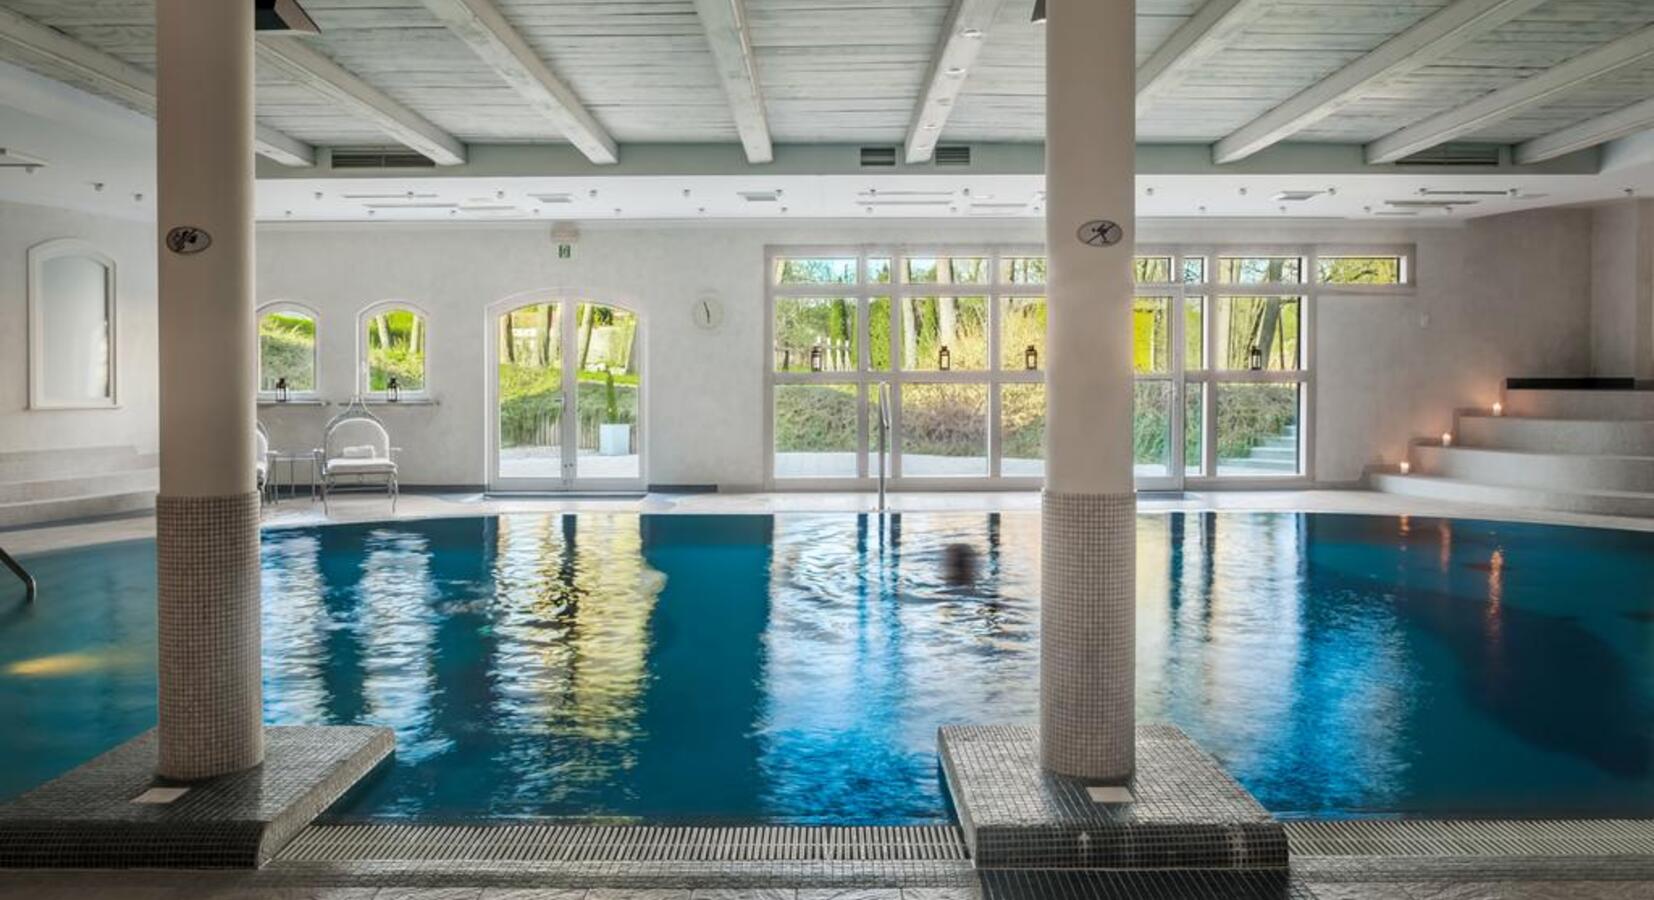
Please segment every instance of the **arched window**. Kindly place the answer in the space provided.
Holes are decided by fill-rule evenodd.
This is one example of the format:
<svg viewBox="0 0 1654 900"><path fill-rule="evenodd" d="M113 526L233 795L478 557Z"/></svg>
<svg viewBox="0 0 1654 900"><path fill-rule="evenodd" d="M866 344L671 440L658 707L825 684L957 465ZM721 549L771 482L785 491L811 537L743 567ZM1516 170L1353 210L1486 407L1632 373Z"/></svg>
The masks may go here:
<svg viewBox="0 0 1654 900"><path fill-rule="evenodd" d="M284 379L288 398L314 396L318 389L318 317L315 311L299 304L288 302L273 302L258 309L259 395L265 398L275 397Z"/></svg>
<svg viewBox="0 0 1654 900"><path fill-rule="evenodd" d="M401 398L423 396L428 390L427 348L428 344L428 316L422 311L404 302L392 301L371 306L361 314L359 325L359 390L366 395L384 395L389 393L393 380Z"/></svg>

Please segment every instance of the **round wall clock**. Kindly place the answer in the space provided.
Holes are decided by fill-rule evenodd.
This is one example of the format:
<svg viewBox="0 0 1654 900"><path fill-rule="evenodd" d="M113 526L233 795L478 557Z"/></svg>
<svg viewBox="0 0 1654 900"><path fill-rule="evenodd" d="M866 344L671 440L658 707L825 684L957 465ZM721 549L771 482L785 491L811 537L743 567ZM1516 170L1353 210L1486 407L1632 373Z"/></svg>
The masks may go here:
<svg viewBox="0 0 1654 900"><path fill-rule="evenodd" d="M694 301L691 312L694 321L697 327L708 331L713 330L720 326L724 317L724 311L721 302L716 298L709 295L700 298Z"/></svg>
<svg viewBox="0 0 1654 900"><path fill-rule="evenodd" d="M1089 246L1096 247L1112 246L1120 242L1123 237L1123 230L1119 224L1108 220L1092 220L1081 226L1078 232L1078 237L1081 242Z"/></svg>

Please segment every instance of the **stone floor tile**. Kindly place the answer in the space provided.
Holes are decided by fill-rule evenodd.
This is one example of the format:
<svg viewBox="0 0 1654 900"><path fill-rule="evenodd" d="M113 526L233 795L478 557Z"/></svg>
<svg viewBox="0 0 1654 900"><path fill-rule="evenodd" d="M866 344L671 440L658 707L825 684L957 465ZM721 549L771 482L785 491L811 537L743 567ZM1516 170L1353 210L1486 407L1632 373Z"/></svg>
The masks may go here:
<svg viewBox="0 0 1654 900"><path fill-rule="evenodd" d="M1317 900L1412 900L1411 896L1402 885L1390 883L1365 882L1355 883L1322 883L1308 882L1307 887Z"/></svg>
<svg viewBox="0 0 1654 900"><path fill-rule="evenodd" d="M588 890L580 888L489 888L482 893L482 900L584 900Z"/></svg>
<svg viewBox="0 0 1654 900"><path fill-rule="evenodd" d="M381 887L372 900L481 900L483 888L443 888L403 887Z"/></svg>
<svg viewBox="0 0 1654 900"><path fill-rule="evenodd" d="M692 900L796 900L797 891L790 888L697 888L692 891Z"/></svg>
<svg viewBox="0 0 1654 900"><path fill-rule="evenodd" d="M637 888L594 888L587 893L586 900L691 900L691 891L687 889Z"/></svg>
<svg viewBox="0 0 1654 900"><path fill-rule="evenodd" d="M977 887L933 887L905 888L901 890L902 900L980 900L981 892Z"/></svg>
<svg viewBox="0 0 1654 900"><path fill-rule="evenodd" d="M897 888L808 888L797 891L797 900L902 900L902 891Z"/></svg>

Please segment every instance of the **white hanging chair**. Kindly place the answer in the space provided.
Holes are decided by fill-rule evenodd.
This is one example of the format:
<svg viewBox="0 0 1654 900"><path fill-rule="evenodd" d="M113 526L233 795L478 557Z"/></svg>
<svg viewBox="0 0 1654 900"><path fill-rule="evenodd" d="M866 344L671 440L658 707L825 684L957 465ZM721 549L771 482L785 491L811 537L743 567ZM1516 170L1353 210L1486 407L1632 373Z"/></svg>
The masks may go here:
<svg viewBox="0 0 1654 900"><path fill-rule="evenodd" d="M394 458L401 448L392 447L388 433L380 419L368 409L361 397L357 396L326 424L322 446L316 452L325 514L329 496L336 490L363 488L376 489L383 487L390 499L393 514L399 493L398 468Z"/></svg>
<svg viewBox="0 0 1654 900"><path fill-rule="evenodd" d="M256 486L259 492L261 505L271 490L271 462L270 441L268 431L261 421L256 421L255 444L255 457L254 461Z"/></svg>

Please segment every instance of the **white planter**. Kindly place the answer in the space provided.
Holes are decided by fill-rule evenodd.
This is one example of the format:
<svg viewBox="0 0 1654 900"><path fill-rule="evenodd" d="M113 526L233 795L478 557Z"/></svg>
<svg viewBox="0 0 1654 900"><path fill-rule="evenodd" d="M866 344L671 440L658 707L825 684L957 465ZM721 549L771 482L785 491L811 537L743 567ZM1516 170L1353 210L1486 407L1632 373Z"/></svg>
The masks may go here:
<svg viewBox="0 0 1654 900"><path fill-rule="evenodd" d="M601 424L600 428L599 455L604 456L625 456L631 454L631 426L627 424Z"/></svg>

